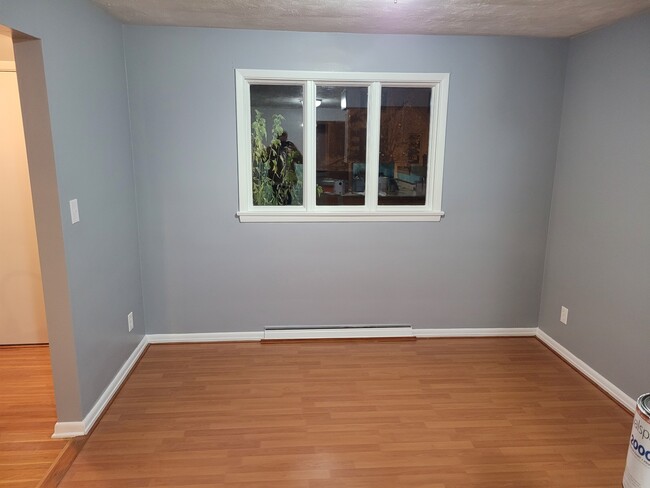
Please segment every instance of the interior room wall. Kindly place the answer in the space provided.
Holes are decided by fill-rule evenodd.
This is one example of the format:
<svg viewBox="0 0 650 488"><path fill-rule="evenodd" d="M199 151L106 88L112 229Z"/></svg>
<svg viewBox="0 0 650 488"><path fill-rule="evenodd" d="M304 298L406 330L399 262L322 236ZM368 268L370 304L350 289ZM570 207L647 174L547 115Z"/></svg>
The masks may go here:
<svg viewBox="0 0 650 488"><path fill-rule="evenodd" d="M0 155L0 248L0 344L32 344L48 342L43 293L34 215L17 79L15 71L0 71ZM13 46L10 38L0 35L0 60L13 61ZM10 50L3 49L8 43Z"/></svg>
<svg viewBox="0 0 650 488"><path fill-rule="evenodd" d="M56 170L41 41L34 38L17 38L14 31L14 49L27 154L41 268L41 272L45 303L50 355L58 421L78 421L82 416L78 377L77 358L65 256L65 249L61 219L59 193L57 185Z"/></svg>
<svg viewBox="0 0 650 488"><path fill-rule="evenodd" d="M346 120L346 111L336 108L324 108L322 107L317 110L317 114L316 116L318 121L340 121L342 122Z"/></svg>
<svg viewBox="0 0 650 488"><path fill-rule="evenodd" d="M0 5L0 20L4 25L42 39L43 50L60 204L75 342L68 361L75 362L78 379L71 375L59 379L58 384L79 382L80 399L76 407L57 400L57 412L60 421L77 421L88 412L142 338L144 331L138 244L137 217L129 125L128 103L121 24L87 0L4 0ZM81 221L72 226L68 201L78 198ZM135 316L135 332L127 332L127 314L132 311ZM57 361L66 361L60 355Z"/></svg>
<svg viewBox="0 0 650 488"><path fill-rule="evenodd" d="M148 333L262 330L265 325L408 323L418 327L533 327L537 325L549 207L556 153L567 41L523 38L365 35L124 26L140 222L143 286ZM237 170L234 68L353 71L451 72L443 199L444 220L438 223L375 223L241 224L237 219Z"/></svg>
<svg viewBox="0 0 650 488"><path fill-rule="evenodd" d="M650 290L650 58L650 14L646 14L571 40L570 44L562 121L547 249L546 267L539 321L540 328L632 397L650 390L646 365L650 340L650 302L647 297ZM559 322L561 305L569 308L568 325Z"/></svg>

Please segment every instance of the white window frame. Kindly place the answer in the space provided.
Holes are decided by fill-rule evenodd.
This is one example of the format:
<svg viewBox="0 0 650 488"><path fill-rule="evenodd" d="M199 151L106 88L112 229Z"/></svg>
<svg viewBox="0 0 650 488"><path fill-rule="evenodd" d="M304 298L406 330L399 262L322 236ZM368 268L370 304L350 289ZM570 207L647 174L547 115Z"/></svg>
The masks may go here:
<svg viewBox="0 0 650 488"><path fill-rule="evenodd" d="M442 190L449 79L449 73L391 73L288 71L235 69L239 192L239 210L237 214L241 222L393 221L439 221L444 214L442 210ZM254 206L252 193L251 119L250 84L302 85L304 90L303 123L303 206ZM316 205L316 84L344 86L368 86L368 116L366 146L366 177L365 206L330 206ZM423 87L432 89L425 205L378 205L378 195L381 87Z"/></svg>

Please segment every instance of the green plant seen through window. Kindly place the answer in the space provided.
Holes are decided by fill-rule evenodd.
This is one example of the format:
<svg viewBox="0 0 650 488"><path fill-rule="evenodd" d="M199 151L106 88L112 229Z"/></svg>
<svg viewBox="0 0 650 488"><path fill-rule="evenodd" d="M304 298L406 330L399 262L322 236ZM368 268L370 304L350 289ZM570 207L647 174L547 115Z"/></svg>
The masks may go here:
<svg viewBox="0 0 650 488"><path fill-rule="evenodd" d="M267 127L267 121L260 110L255 110L255 119L252 123L252 190L253 202L255 206L282 206L286 205L301 206L303 202L302 154L292 143L283 143L281 137L285 133L282 124L284 116L277 114L272 115L271 142L267 145L268 132ZM322 188L317 185L317 195L322 194Z"/></svg>
<svg viewBox="0 0 650 488"><path fill-rule="evenodd" d="M252 164L253 204L259 206L272 206L293 204L302 205L302 181L297 178L293 151L284 150L281 143L280 137L283 132L282 124L284 117L279 114L272 115L271 142L267 146L267 122L260 110L255 110L255 119L252 123Z"/></svg>

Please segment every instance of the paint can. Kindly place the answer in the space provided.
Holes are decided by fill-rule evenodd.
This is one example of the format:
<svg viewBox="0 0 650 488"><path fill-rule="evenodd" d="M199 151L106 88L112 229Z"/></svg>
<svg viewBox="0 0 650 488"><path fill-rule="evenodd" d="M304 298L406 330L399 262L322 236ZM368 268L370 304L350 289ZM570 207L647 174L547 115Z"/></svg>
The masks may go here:
<svg viewBox="0 0 650 488"><path fill-rule="evenodd" d="M650 488L650 392L639 397L633 422L633 426L628 450L625 473L623 479L623 488Z"/></svg>

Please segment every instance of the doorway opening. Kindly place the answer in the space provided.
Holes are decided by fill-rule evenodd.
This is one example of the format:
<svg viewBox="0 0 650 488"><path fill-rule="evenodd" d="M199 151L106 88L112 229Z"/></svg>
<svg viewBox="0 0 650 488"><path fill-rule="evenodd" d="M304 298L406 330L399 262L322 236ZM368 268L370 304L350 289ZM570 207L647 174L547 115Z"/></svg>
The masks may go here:
<svg viewBox="0 0 650 488"><path fill-rule="evenodd" d="M0 376L4 395L0 396L0 429L7 439L20 439L12 444L4 441L1 457L7 457L1 464L13 461L14 451L20 456L8 470L12 481L37 484L47 472L43 459L53 462L62 446L62 442L49 440L53 426L56 421L56 412L39 253L28 163L12 37L0 34L0 236L0 351ZM33 443L36 449L20 449L26 442Z"/></svg>
<svg viewBox="0 0 650 488"><path fill-rule="evenodd" d="M0 345L48 345L45 308L31 187L17 77L11 37L0 34L0 131L0 233L3 237L0 241Z"/></svg>
<svg viewBox="0 0 650 488"><path fill-rule="evenodd" d="M41 44L40 40L0 25L0 372L2 390L0 397L0 484L6 481L37 485L47 473L49 468L66 445L66 441L51 439L57 422L80 419L79 393L76 378L76 357L69 297L57 181Z"/></svg>

